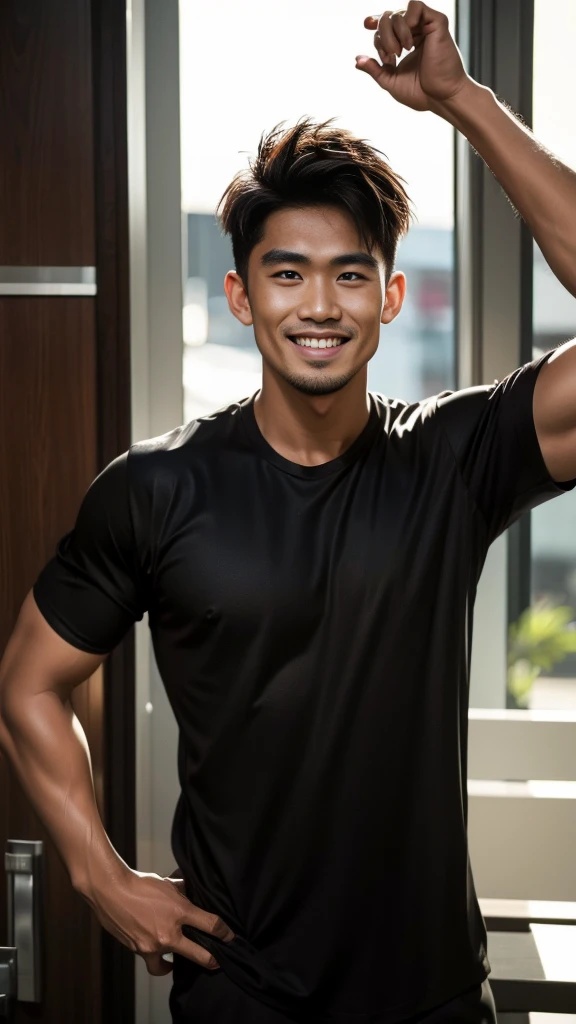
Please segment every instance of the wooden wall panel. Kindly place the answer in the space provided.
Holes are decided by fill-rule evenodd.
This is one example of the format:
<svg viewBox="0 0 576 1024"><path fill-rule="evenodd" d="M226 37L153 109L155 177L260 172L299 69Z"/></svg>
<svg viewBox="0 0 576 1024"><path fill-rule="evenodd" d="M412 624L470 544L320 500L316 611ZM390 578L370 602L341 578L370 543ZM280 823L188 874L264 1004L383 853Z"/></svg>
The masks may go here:
<svg viewBox="0 0 576 1024"><path fill-rule="evenodd" d="M96 266L96 297L0 297L0 658L23 598L64 532L71 528L83 494L98 472L130 444L130 369L126 93L126 0L0 0L0 210L0 267ZM15 1024L32 1019L49 1024L132 1024L134 1015L134 954L100 928L88 907L72 890L53 845L45 847L50 892L46 916L49 945L45 1006L18 1005ZM75 692L73 704L89 738L97 798L107 832L118 852L131 864L135 864L134 641L132 630L110 655L100 670ZM0 763L0 858L6 838L43 838L42 830L4 764ZM0 884L0 945L5 927L5 886Z"/></svg>
<svg viewBox="0 0 576 1024"><path fill-rule="evenodd" d="M0 299L0 454L1 480L0 555L0 653L4 648L23 600L44 563L52 556L58 539L73 526L82 497L96 473L97 406L94 301L88 298L26 298L4 297ZM73 891L66 871L57 855L46 856L46 998L43 1010L30 1004L17 1004L16 1024L39 1019L45 1024L100 1023L100 927L85 901ZM47 839L46 833L16 783L8 784L8 767L0 762L0 834L15 839ZM102 669L78 689L74 703L90 743L97 791L102 805ZM6 944L5 885L0 886L0 945Z"/></svg>
<svg viewBox="0 0 576 1024"><path fill-rule="evenodd" d="M94 207L91 18L90 0L2 0L0 7L0 122L3 139L0 148L0 208L3 214L0 235L0 266L94 266Z"/></svg>

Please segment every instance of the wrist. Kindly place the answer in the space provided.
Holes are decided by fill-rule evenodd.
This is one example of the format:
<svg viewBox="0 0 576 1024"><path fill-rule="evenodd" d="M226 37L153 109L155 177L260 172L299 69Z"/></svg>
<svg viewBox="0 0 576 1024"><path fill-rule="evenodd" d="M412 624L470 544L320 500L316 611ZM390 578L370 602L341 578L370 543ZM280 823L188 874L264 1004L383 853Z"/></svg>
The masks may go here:
<svg viewBox="0 0 576 1024"><path fill-rule="evenodd" d="M124 885L133 874L132 870L115 852L114 855L107 858L105 862L99 864L95 869L94 864L83 870L71 871L71 880L73 888L89 902L96 902L100 896L119 886Z"/></svg>
<svg viewBox="0 0 576 1024"><path fill-rule="evenodd" d="M465 134L465 125L474 123L475 118L482 117L485 104L495 100L495 95L491 89L481 84L467 74L461 86L455 94L447 100L439 101L429 99L430 110L442 117Z"/></svg>

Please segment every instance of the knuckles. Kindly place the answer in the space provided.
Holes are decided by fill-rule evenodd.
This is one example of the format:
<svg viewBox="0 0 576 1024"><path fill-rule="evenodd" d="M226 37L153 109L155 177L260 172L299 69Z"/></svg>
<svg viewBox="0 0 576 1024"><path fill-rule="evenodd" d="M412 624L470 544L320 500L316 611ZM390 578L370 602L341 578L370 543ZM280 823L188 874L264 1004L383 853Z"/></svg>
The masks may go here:
<svg viewBox="0 0 576 1024"><path fill-rule="evenodd" d="M160 954L170 951L174 946L176 939L175 933L171 935L163 932L158 935L155 939L149 938L138 944L137 951L140 955L145 956Z"/></svg>
<svg viewBox="0 0 576 1024"><path fill-rule="evenodd" d="M210 915L209 918L208 924L205 930L210 934L218 937L226 931L226 927L221 917L217 915Z"/></svg>

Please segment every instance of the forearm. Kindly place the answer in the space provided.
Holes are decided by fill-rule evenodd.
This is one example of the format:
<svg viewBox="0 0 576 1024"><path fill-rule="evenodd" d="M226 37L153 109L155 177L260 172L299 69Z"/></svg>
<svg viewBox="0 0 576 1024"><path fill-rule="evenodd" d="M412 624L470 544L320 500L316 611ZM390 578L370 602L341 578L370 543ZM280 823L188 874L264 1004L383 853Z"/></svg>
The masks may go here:
<svg viewBox="0 0 576 1024"><path fill-rule="evenodd" d="M452 124L465 136L489 167L526 223L555 275L572 294L576 296L576 172L563 163L538 142L531 131L520 123L496 97L492 91L469 78L465 87L453 101L433 106L434 111Z"/></svg>
<svg viewBox="0 0 576 1024"><path fill-rule="evenodd" d="M96 804L88 746L82 728L69 703L64 703L55 692L48 690L26 697L16 696L20 688L15 685L3 695L0 723L0 746L11 764L31 804L50 834L69 872L74 887L86 896L117 878L129 869L113 848L105 832Z"/></svg>

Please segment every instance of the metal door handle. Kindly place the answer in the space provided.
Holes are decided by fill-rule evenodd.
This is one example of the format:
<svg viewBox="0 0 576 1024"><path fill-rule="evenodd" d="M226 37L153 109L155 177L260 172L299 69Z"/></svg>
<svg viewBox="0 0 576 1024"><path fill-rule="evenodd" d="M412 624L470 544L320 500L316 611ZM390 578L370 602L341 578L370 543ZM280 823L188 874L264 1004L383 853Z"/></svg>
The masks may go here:
<svg viewBox="0 0 576 1024"><path fill-rule="evenodd" d="M13 947L0 947L0 1016L4 1017L7 1021L11 1020L17 992L17 950Z"/></svg>
<svg viewBox="0 0 576 1024"><path fill-rule="evenodd" d="M8 893L7 907L8 911L8 943L18 951L16 968L18 1001L38 1003L42 998L42 955L41 938L43 842L39 841L8 840L5 858Z"/></svg>

